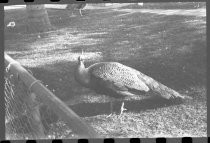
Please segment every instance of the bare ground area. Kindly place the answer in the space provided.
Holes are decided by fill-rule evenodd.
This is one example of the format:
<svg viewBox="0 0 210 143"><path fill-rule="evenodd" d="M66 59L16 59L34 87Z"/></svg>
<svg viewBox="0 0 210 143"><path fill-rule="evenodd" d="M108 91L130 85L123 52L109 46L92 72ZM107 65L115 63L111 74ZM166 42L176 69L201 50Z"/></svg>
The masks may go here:
<svg viewBox="0 0 210 143"><path fill-rule="evenodd" d="M124 7L118 8L94 9L85 9L83 17L78 16L69 19L65 10L52 9L48 9L48 13L51 21L57 30L44 33L34 34L23 34L25 26L24 19L25 12L23 9L6 11L5 16L5 24L12 20L16 21L16 27L12 29L5 28L5 51L24 66L31 71L36 78L40 80L52 91L97 130L102 135L106 137L150 137L165 136L169 137L192 136L206 136L207 130L206 82L206 20L204 8L196 9L189 9L194 14L189 14L189 10L175 10L171 11L163 9L143 9ZM98 95L94 92L80 86L74 79L73 74L77 58L84 49L86 64L87 66L99 61L116 61L136 69L183 94L190 96L194 99L180 103L156 100L150 101L142 101L138 99L134 100L126 99L125 106L128 110L120 117L118 114L120 107L120 102L115 104L115 110L117 113L107 118L110 110L109 103L109 98L103 95Z"/></svg>

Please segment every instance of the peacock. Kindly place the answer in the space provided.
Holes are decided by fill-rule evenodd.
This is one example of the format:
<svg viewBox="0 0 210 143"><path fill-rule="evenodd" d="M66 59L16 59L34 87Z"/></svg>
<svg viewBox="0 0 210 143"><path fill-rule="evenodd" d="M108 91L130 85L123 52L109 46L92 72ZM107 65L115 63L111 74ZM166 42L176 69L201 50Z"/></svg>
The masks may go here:
<svg viewBox="0 0 210 143"><path fill-rule="evenodd" d="M87 5L84 3L80 4L78 4L77 9L79 10L80 16L84 16L82 14L82 9Z"/></svg>
<svg viewBox="0 0 210 143"><path fill-rule="evenodd" d="M90 89L94 90L97 93L106 95L111 97L111 112L110 116L112 113L113 107L113 103L114 99L124 98L124 97L128 96L133 97L140 96L144 96L143 92L144 93L148 93L150 91L154 91L159 93L152 96L149 96L146 94L149 98L156 96L162 97L168 99L175 98L175 97L184 99L185 97L181 95L177 92L169 88L149 77L138 71L137 70L117 62L102 62L96 63L86 68L84 64L84 60L82 56L79 56L77 66L75 70L75 80L83 86ZM124 110L128 110L124 108L124 103L123 101L121 108L120 116L122 114ZM147 98L143 98L141 99L145 99Z"/></svg>
<svg viewBox="0 0 210 143"><path fill-rule="evenodd" d="M82 11L82 10L86 5L86 3L81 3L77 4L68 4L66 8L68 10L72 10L72 14L71 17L75 16L74 15L73 11L75 10L79 10L80 16L83 16Z"/></svg>

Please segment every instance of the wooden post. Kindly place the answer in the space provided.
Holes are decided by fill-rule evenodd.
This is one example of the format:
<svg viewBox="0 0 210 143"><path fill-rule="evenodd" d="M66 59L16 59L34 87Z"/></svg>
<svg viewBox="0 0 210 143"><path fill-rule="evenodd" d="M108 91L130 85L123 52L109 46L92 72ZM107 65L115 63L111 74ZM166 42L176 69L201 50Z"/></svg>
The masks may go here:
<svg viewBox="0 0 210 143"><path fill-rule="evenodd" d="M27 17L26 23L27 27L26 26L27 33L36 33L49 31L53 29L53 25L52 27L50 20L48 16L47 10L46 10L44 5L26 5L26 12L28 16Z"/></svg>
<svg viewBox="0 0 210 143"><path fill-rule="evenodd" d="M43 139L45 137L44 130L42 123L40 114L39 109L39 105L37 105L36 96L36 94L32 93L30 95L26 97L27 99L26 98L27 103L25 104L29 105L26 107L29 107L29 111L32 116L31 115L29 119L33 129L34 133L35 133L34 138L37 139Z"/></svg>
<svg viewBox="0 0 210 143"><path fill-rule="evenodd" d="M28 71L21 66L18 62L14 60L9 56L5 53L5 63L8 67L10 73L11 72L15 75L19 74L18 75L28 88L31 86L31 92L34 93L47 105L62 119L69 125L74 132L83 137L88 138L98 138L100 137L96 131L95 133L95 130L85 122L73 111L66 105L57 97L49 90L43 85L39 82L34 83L36 80L37 81L32 75L28 73ZM34 84L33 85L32 87L31 85L33 82Z"/></svg>

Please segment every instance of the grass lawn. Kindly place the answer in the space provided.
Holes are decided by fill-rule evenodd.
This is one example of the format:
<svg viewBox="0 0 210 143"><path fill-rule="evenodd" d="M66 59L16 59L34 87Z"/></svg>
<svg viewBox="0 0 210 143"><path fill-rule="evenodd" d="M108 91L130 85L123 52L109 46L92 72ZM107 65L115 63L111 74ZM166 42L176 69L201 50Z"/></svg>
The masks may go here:
<svg viewBox="0 0 210 143"><path fill-rule="evenodd" d="M83 18L80 16L69 18L65 10L52 9L48 9L48 13L52 24L57 30L39 34L25 34L21 32L25 29L24 17L26 12L22 9L5 11L5 24L12 20L16 21L16 27L12 29L5 28L5 52L32 72L35 77L40 80L57 96L67 104L86 121L90 124L102 135L106 137L152 137L165 136L169 137L192 136L207 136L207 117L206 94L206 17L186 14L185 16L184 11L172 15L160 14L155 10L155 6L151 4L153 7L146 6L147 9L154 10L153 13L140 12L139 7L133 6L127 6L115 9L85 9ZM183 94L190 96L194 99L177 104L161 104L164 102L148 101L145 103L138 99L135 101L127 99L124 106L128 109L121 117L117 115L106 117L109 112L109 97L97 94L92 91L82 87L75 81L73 75L78 55L80 55L83 49L87 66L97 62L106 61L116 61L136 69ZM115 107L115 111L119 111L121 103L117 103ZM160 5L156 4L157 9L167 9ZM174 6L170 9L175 10L180 8ZM196 9L185 7L189 9L200 11Z"/></svg>

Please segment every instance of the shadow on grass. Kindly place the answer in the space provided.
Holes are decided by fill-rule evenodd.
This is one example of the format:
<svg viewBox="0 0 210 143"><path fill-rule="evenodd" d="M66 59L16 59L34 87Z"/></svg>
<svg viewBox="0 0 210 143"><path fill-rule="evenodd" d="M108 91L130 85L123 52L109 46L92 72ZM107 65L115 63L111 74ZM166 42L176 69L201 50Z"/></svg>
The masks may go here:
<svg viewBox="0 0 210 143"><path fill-rule="evenodd" d="M183 103L181 100L177 99L170 100L159 98L155 98L151 99L137 100L128 101L124 100L125 105L124 107L128 110L124 112L138 112L147 110L152 109L154 109L176 105ZM81 103L69 106L72 110L80 116L83 117L87 117L105 114L109 115L110 113L110 102L106 103ZM115 114L120 114L120 109L122 102L117 101L115 102L114 103L113 112L117 113Z"/></svg>

